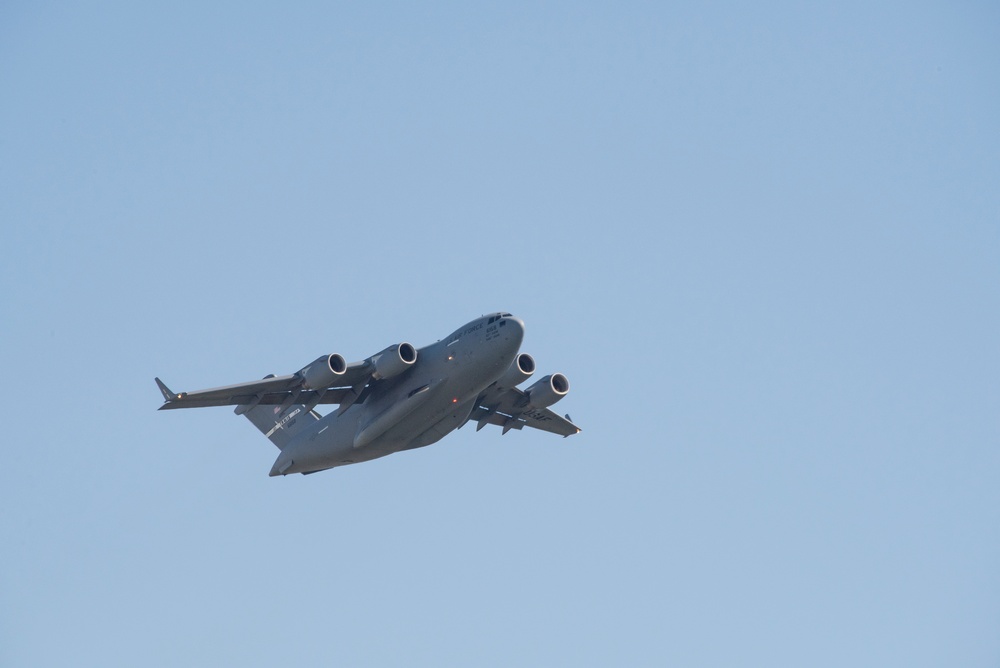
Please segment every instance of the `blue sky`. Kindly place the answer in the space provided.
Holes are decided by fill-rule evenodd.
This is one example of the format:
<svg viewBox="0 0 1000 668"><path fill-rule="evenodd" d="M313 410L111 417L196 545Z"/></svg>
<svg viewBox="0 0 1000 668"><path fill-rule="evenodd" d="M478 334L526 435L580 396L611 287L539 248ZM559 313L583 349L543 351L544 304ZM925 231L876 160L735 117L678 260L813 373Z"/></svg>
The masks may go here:
<svg viewBox="0 0 1000 668"><path fill-rule="evenodd" d="M0 489L0 663L6 666L361 665L997 666L1000 654L1000 158L1000 11L987 3L708 4L624 3L367 4L125 3L11 3L0 10L0 292L6 477ZM585 430L579 437L464 429L431 447L308 477L267 478L276 449L226 408L159 413L155 375L182 391L294 371L324 352L358 360L402 339L425 346L481 313L511 310L528 324L524 346L544 372L563 371L574 388L561 405Z"/></svg>

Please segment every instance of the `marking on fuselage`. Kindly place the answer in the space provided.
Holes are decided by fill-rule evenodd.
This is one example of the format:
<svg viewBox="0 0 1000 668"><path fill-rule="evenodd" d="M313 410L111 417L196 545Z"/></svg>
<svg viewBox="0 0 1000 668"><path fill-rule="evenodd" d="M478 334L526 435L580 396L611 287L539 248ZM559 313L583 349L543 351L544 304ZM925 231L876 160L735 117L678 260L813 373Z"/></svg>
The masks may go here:
<svg viewBox="0 0 1000 668"><path fill-rule="evenodd" d="M460 336L464 336L479 330L483 328L484 324L481 322L477 324L469 327L464 330Z"/></svg>

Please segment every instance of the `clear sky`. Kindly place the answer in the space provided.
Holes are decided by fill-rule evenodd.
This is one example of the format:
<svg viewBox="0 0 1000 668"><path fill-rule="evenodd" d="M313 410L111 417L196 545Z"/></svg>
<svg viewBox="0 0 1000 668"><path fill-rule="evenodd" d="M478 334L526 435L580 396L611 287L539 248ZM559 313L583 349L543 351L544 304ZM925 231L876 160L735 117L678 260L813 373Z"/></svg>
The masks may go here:
<svg viewBox="0 0 1000 668"><path fill-rule="evenodd" d="M0 501L0 666L344 665L349 666L998 666L1000 645L1000 9L987 2L689 3L50 3L5 2L0 9L0 395L6 408ZM357 360L400 340L426 346L481 313L510 310L528 324L524 346L544 372L565 372L573 390L559 406L585 429L578 437L466 428L427 448L307 477L267 478L277 451L246 421L224 408L161 413L154 375L184 391L294 371L325 352Z"/></svg>

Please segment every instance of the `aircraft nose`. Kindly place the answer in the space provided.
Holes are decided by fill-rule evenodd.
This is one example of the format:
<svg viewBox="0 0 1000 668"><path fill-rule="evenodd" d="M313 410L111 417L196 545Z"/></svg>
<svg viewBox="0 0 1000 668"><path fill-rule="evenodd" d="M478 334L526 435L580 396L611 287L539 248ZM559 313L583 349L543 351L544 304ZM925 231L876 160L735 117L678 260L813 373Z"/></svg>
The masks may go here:
<svg viewBox="0 0 1000 668"><path fill-rule="evenodd" d="M525 328L523 320L512 316L509 316L504 319L506 323L505 327L512 331L509 333L517 340L518 346L523 339Z"/></svg>

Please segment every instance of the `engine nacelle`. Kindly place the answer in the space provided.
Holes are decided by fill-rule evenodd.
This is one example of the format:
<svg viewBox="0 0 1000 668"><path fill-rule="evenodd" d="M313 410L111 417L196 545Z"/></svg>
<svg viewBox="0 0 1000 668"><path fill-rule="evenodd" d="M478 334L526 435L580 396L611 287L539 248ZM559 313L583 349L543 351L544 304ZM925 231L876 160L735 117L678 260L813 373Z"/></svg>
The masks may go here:
<svg viewBox="0 0 1000 668"><path fill-rule="evenodd" d="M528 401L528 406L535 408L545 408L554 404L568 394L570 387L568 379L562 374L556 373L545 377L536 382L525 391Z"/></svg>
<svg viewBox="0 0 1000 668"><path fill-rule="evenodd" d="M515 358L508 369L504 373L496 382L497 389L506 389L515 387L530 378L533 374L535 370L535 361L531 356L525 353L520 353Z"/></svg>
<svg viewBox="0 0 1000 668"><path fill-rule="evenodd" d="M303 388L310 390L325 389L335 384L346 371L347 365L346 360L340 355L336 353L320 357L297 373L303 378Z"/></svg>
<svg viewBox="0 0 1000 668"><path fill-rule="evenodd" d="M373 366L372 379L378 379L390 378L400 374L412 366L417 361L417 350L410 344L404 342L387 348L371 358L371 362Z"/></svg>

